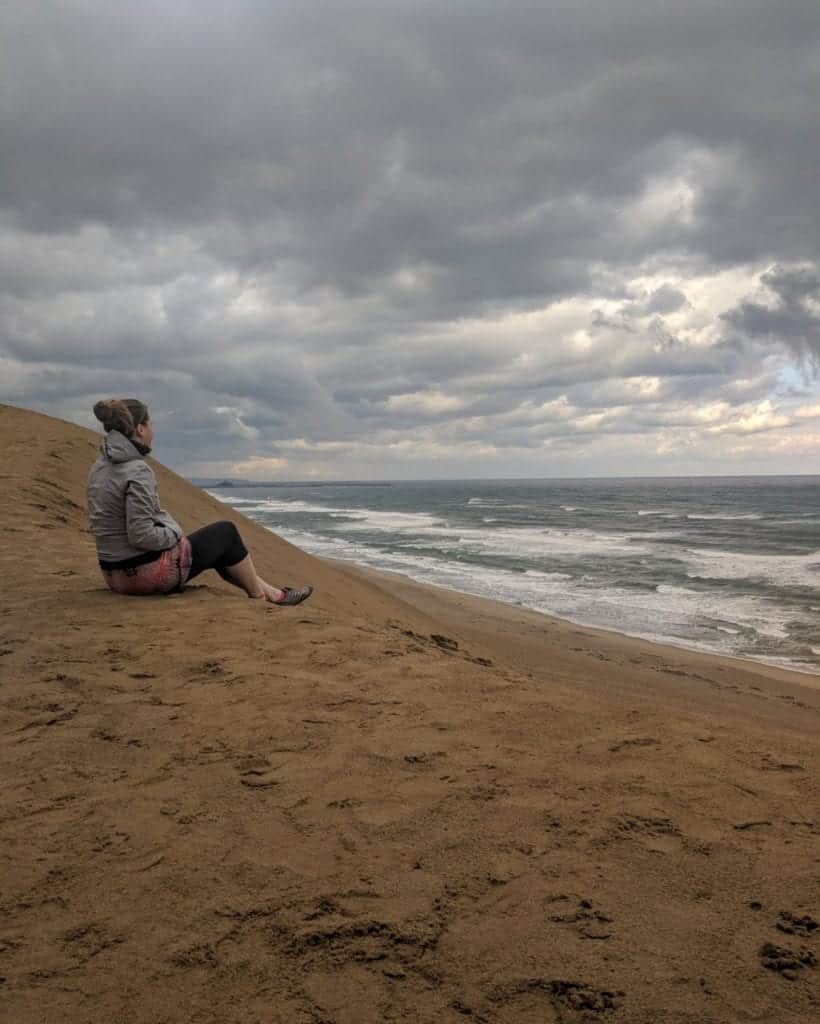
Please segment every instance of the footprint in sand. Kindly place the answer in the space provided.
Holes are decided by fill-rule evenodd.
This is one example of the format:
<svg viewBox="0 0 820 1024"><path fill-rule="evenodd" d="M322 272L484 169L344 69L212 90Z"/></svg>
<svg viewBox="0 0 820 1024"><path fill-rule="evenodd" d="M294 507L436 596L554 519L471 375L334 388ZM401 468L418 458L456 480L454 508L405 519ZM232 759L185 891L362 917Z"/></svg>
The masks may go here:
<svg viewBox="0 0 820 1024"><path fill-rule="evenodd" d="M240 774L240 780L241 784L247 787L255 789L263 789L275 787L280 784L278 779L272 776L270 772L265 772L255 769Z"/></svg>
<svg viewBox="0 0 820 1024"><path fill-rule="evenodd" d="M616 753L626 748L658 746L660 742L658 739L646 737L647 738L628 738L609 746L609 752Z"/></svg>
<svg viewBox="0 0 820 1024"><path fill-rule="evenodd" d="M817 959L811 951L806 949L793 950L787 947L781 947L771 943L765 943L760 949L759 954L761 963L764 968L777 973L788 980L793 981L797 979L799 972L806 968L817 966Z"/></svg>
<svg viewBox="0 0 820 1024"><path fill-rule="evenodd" d="M680 831L670 819L662 817L649 817L625 814L615 818L614 833L621 838L628 838L635 839L649 851L659 853L668 853L678 849L682 838Z"/></svg>
<svg viewBox="0 0 820 1024"><path fill-rule="evenodd" d="M441 751L434 751L432 752L422 752L404 755L403 759L407 764L415 766L433 766L438 760L447 756L445 752Z"/></svg>
<svg viewBox="0 0 820 1024"><path fill-rule="evenodd" d="M812 935L817 931L819 926L817 921L808 915L799 916L788 911L781 911L775 926L778 930L787 934L806 936Z"/></svg>
<svg viewBox="0 0 820 1024"><path fill-rule="evenodd" d="M493 1018L511 1024L558 1022L568 1022L567 1011L572 1014L571 1019L590 1020L618 1009L625 993L621 991L606 990L586 983L559 979L533 978L498 986L489 994L489 1000L494 1006Z"/></svg>
<svg viewBox="0 0 820 1024"><path fill-rule="evenodd" d="M17 732L24 732L33 729L44 727L49 727L62 724L69 721L77 715L79 710L79 706L66 707L58 703L51 703L39 709L42 713L18 729Z"/></svg>
<svg viewBox="0 0 820 1024"><path fill-rule="evenodd" d="M261 756L252 755L239 758L237 765L240 783L248 788L257 789L265 789L274 787L280 784L280 780L274 774L282 765L272 765L268 759Z"/></svg>
<svg viewBox="0 0 820 1024"><path fill-rule="evenodd" d="M69 954L82 964L104 951L123 943L126 939L120 934L109 932L105 926L95 923L89 923L73 928L63 934L63 944Z"/></svg>
<svg viewBox="0 0 820 1024"><path fill-rule="evenodd" d="M787 772L801 772L805 770L804 765L793 762L784 762L765 754L761 763L760 769L764 771Z"/></svg>
<svg viewBox="0 0 820 1024"><path fill-rule="evenodd" d="M115 744L119 744L130 747L143 747L144 744L142 740L135 738L130 738L113 733L102 728L99 728L92 731L91 736L96 739Z"/></svg>
<svg viewBox="0 0 820 1024"><path fill-rule="evenodd" d="M220 964L213 947L209 944L198 944L179 951L172 956L171 961L176 967L188 969L193 968L215 968Z"/></svg>
<svg viewBox="0 0 820 1024"><path fill-rule="evenodd" d="M591 900L560 894L549 898L547 906L549 920L555 923L571 925L581 938L593 940L607 940L613 935L613 918L601 911L595 909Z"/></svg>

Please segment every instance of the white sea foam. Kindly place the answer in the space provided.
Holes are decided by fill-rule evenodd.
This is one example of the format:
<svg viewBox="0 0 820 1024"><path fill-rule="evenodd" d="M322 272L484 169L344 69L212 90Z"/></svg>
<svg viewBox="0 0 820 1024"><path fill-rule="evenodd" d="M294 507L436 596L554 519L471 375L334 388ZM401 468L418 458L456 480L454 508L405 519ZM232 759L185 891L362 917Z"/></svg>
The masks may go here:
<svg viewBox="0 0 820 1024"><path fill-rule="evenodd" d="M348 520L348 524L340 524L339 528L370 529L399 532L416 528L425 529L439 526L446 529L446 521L440 517L424 512L407 512L357 507L355 508L314 503L299 499L280 499L269 497L261 499L251 499L213 494L226 504L242 506L242 511L258 511L273 515L279 513L291 514L300 512L325 514L330 518ZM530 506L507 504L501 499L476 499L470 498L468 504L499 512L515 509L524 509Z"/></svg>
<svg viewBox="0 0 820 1024"><path fill-rule="evenodd" d="M643 532L631 533L626 535L633 543L651 543L654 547L657 541L668 539L677 539L683 537L692 535L677 529L654 529L649 532Z"/></svg>
<svg viewBox="0 0 820 1024"><path fill-rule="evenodd" d="M586 558L590 555L599 554L603 556L626 554L633 555L650 550L642 536L636 541L629 536L609 534L584 529L572 531L533 527L505 527L489 529L451 527L434 525L420 530L426 546L452 550L455 543L460 550L478 554L498 556L543 558L553 556ZM347 524L347 529L352 529L352 524Z"/></svg>
<svg viewBox="0 0 820 1024"><path fill-rule="evenodd" d="M646 537L611 534L586 530L563 530L541 527L505 527L489 529L448 525L446 520L427 513L341 508L314 505L298 501L279 502L271 500L260 504L253 510L265 513L288 512L321 512L338 521L333 527L341 533L376 532L392 534L405 538L414 537L423 538L415 545L450 550L456 545L475 552L498 555L543 557L552 554L626 553L633 554L645 549ZM492 522L494 517L486 517L485 522Z"/></svg>
<svg viewBox="0 0 820 1024"><path fill-rule="evenodd" d="M312 553L351 561L378 569L399 572L419 580L458 591L534 607L534 603L549 594L556 600L571 577L562 573L519 573L504 569L471 565L406 551L390 551L378 550L366 545L339 539L330 542L328 538L285 530L281 535Z"/></svg>
<svg viewBox="0 0 820 1024"><path fill-rule="evenodd" d="M720 513L687 513L686 518L690 520L719 521L761 520L762 516L757 513L740 513L736 514Z"/></svg>
<svg viewBox="0 0 820 1024"><path fill-rule="evenodd" d="M711 595L677 586L660 584L655 592L629 590L617 587L605 590L586 586L568 573L527 570L523 573L502 569L452 562L408 551L384 551L341 538L329 538L297 531L281 531L285 538L316 554L353 561L373 567L402 572L414 578L474 594L493 597L571 619L628 633L668 640L683 637L692 645L708 626L715 635L711 649L727 651L731 639L752 631L776 640L786 637L785 614L779 615L765 599L740 596ZM717 641L721 633L726 639L722 644Z"/></svg>
<svg viewBox="0 0 820 1024"><path fill-rule="evenodd" d="M228 494L214 492L213 490L204 489L206 493L225 504L231 505L256 504L256 499L246 499Z"/></svg>
<svg viewBox="0 0 820 1024"><path fill-rule="evenodd" d="M814 588L820 588L820 551L806 555L762 555L724 551L691 549L681 555L690 564L687 573L691 578L714 579L761 579L781 587L796 586Z"/></svg>
<svg viewBox="0 0 820 1024"><path fill-rule="evenodd" d="M347 520L336 525L338 529L374 529L382 531L398 532L415 528L428 528L442 521L428 513L408 513L323 505L297 499L286 499L266 498L253 502L248 499L232 498L225 502L232 505L240 503L242 512L256 512L269 517L274 517L283 513L290 516L296 513L323 514L334 520Z"/></svg>
<svg viewBox="0 0 820 1024"><path fill-rule="evenodd" d="M350 521L340 524L339 529L347 531L364 530L374 530L391 533L416 532L443 528L444 520L426 513L407 513L394 511L368 510L354 516L350 516Z"/></svg>
<svg viewBox="0 0 820 1024"><path fill-rule="evenodd" d="M484 497L470 497L465 504L471 508L486 508L491 511L527 510L532 512L533 506L529 504L511 503L504 498Z"/></svg>
<svg viewBox="0 0 820 1024"><path fill-rule="evenodd" d="M538 570L528 569L524 571L523 575L536 578L552 580L570 580L573 578L571 574L560 572L545 572Z"/></svg>
<svg viewBox="0 0 820 1024"><path fill-rule="evenodd" d="M330 509L325 506L295 499L277 499L268 497L256 499L247 499L239 497L216 495L224 504L244 506L252 505L258 510L268 512L290 512L297 511L312 512L349 511L341 509ZM351 514L358 514L361 510L349 510ZM242 508L243 513L248 509Z"/></svg>

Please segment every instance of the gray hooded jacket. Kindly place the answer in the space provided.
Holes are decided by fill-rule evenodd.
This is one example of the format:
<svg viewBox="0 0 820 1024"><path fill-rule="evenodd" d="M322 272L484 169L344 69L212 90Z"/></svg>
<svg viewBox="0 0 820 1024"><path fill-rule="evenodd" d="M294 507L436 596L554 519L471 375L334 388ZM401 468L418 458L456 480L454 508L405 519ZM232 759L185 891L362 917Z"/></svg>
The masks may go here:
<svg viewBox="0 0 820 1024"><path fill-rule="evenodd" d="M95 539L99 560L109 562L119 562L154 551L162 551L174 546L184 536L181 527L159 504L156 479L153 472L133 443L120 432L112 429L102 440L100 456L89 472L87 491L90 529Z"/></svg>

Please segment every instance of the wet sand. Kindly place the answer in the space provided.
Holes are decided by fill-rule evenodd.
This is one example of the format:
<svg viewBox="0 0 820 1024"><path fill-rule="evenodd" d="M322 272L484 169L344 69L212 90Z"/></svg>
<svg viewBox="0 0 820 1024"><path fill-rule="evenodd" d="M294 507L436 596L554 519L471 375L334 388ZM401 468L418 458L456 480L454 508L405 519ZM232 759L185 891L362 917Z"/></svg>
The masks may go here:
<svg viewBox="0 0 820 1024"><path fill-rule="evenodd" d="M16 1022L265 1022L357 1024L361 1022L692 1022L811 1022L820 1019L820 692L818 678L637 641L502 605L314 559L158 466L162 502L188 530L219 518L237 521L262 573L276 583L315 583L316 597L294 610L258 606L210 573L171 598L124 598L104 590L85 522L84 483L98 443L94 433L53 419L0 406L0 522L2 529L0 620L0 1019Z"/></svg>

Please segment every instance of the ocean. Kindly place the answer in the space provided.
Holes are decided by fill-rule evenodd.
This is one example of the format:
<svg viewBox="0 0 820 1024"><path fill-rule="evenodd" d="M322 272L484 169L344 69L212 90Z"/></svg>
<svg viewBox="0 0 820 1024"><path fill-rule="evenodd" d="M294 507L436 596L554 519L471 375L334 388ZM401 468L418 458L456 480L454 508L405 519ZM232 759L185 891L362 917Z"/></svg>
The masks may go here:
<svg viewBox="0 0 820 1024"><path fill-rule="evenodd" d="M820 674L820 476L790 477L449 481L211 487L210 493L308 552L411 577L416 580L517 605L583 624L677 645Z"/></svg>

